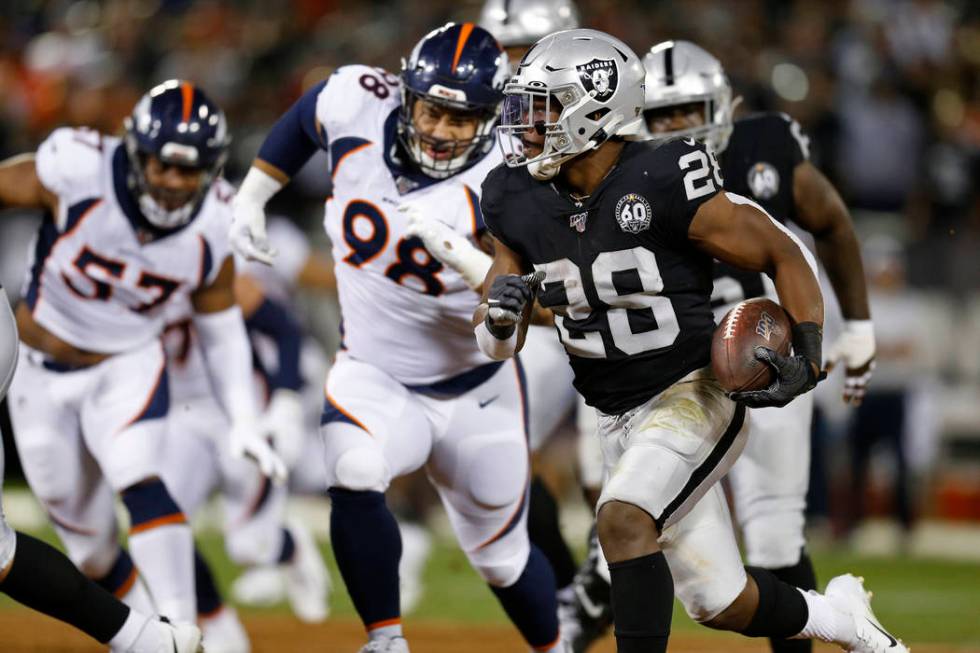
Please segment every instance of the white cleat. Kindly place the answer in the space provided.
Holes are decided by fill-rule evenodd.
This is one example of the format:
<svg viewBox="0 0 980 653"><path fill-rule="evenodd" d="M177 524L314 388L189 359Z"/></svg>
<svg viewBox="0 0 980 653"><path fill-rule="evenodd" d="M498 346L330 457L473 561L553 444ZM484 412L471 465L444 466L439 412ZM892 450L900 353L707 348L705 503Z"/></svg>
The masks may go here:
<svg viewBox="0 0 980 653"><path fill-rule="evenodd" d="M250 653L251 647L249 638L234 609L224 606L216 613L200 620L200 627L203 634L203 643L207 653Z"/></svg>
<svg viewBox="0 0 980 653"><path fill-rule="evenodd" d="M284 576L282 570L276 566L252 568L239 575L232 584L231 593L236 603L256 607L269 607L286 600L286 593Z"/></svg>
<svg viewBox="0 0 980 653"><path fill-rule="evenodd" d="M410 523L401 523L400 527L402 542L402 555L399 564L400 596L400 609L402 615L408 615L415 611L424 593L424 583L422 578L431 550L431 536L428 530L416 524Z"/></svg>
<svg viewBox="0 0 980 653"><path fill-rule="evenodd" d="M291 522L288 528L295 541L296 551L292 562L287 565L284 573L286 594L293 612L302 621L308 623L316 623L324 621L329 613L327 598L331 588L329 576L319 549L308 529L300 523Z"/></svg>
<svg viewBox="0 0 980 653"><path fill-rule="evenodd" d="M410 653L407 641L404 637L385 638L383 637L369 642L360 649L358 653Z"/></svg>
<svg viewBox="0 0 980 653"><path fill-rule="evenodd" d="M908 649L904 644L885 629L875 616L870 605L870 593L864 589L863 580L850 574L845 574L831 579L824 594L830 603L843 612L851 616L855 629L854 641L838 642L844 650L853 653L908 653Z"/></svg>

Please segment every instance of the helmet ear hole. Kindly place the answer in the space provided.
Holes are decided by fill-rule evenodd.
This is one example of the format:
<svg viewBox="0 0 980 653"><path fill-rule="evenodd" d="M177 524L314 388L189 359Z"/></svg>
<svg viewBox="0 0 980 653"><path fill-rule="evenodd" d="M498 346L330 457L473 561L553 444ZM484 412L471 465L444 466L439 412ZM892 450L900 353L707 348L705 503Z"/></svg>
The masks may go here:
<svg viewBox="0 0 980 653"><path fill-rule="evenodd" d="M598 122L611 111L608 107L603 107L591 113L586 116L591 121ZM580 129L580 133L584 133L584 131Z"/></svg>

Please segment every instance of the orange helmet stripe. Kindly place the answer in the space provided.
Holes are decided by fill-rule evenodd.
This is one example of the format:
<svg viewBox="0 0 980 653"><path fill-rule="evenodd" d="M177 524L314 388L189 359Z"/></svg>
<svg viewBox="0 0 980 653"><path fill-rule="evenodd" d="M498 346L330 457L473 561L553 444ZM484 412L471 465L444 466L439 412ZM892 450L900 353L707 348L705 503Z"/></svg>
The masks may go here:
<svg viewBox="0 0 980 653"><path fill-rule="evenodd" d="M189 82L181 82L182 100L182 121L186 123L190 120L193 103L193 96L194 92L193 85Z"/></svg>
<svg viewBox="0 0 980 653"><path fill-rule="evenodd" d="M452 66L452 70L456 69L464 47L475 25L471 22L467 22L462 24L460 33L458 39L454 58Z"/></svg>

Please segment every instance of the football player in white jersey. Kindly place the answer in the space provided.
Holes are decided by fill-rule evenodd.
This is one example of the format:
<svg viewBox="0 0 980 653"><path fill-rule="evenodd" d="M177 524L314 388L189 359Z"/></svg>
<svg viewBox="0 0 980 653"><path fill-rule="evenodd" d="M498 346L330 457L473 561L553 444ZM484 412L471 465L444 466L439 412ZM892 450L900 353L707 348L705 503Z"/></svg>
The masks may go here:
<svg viewBox="0 0 980 653"><path fill-rule="evenodd" d="M201 632L191 624L172 625L129 608L97 583L85 577L61 552L27 534L14 531L6 522L0 508L0 591L23 604L76 627L114 651L137 653L158 653L166 649L178 653L195 653L200 650ZM17 365L18 337L15 320L4 290L0 285L0 402L4 398ZM0 487L3 480L3 448L0 440Z"/></svg>
<svg viewBox="0 0 980 653"><path fill-rule="evenodd" d="M493 146L503 84L508 73L507 58L491 35L472 23L448 24L422 38L404 63L401 78L364 66L345 66L310 91L279 120L265 140L235 202L234 245L246 257L271 262L275 252L265 235L263 206L319 147L329 150L334 193L327 203L325 225L332 242L345 339L326 381L322 431L326 445L326 468L332 501L331 538L338 566L371 640L361 651L407 652L399 615L398 561L401 549L397 524L385 504L384 493L392 479L424 466L443 502L460 545L531 647L540 651L560 650L553 573L542 553L529 543L525 523L529 475L521 370L514 361L494 365L474 344L467 314L479 299L461 276L432 257L420 239L406 232L408 215L397 208L408 200L468 238L479 239L484 229L477 191L487 172L502 160Z"/></svg>
<svg viewBox="0 0 980 653"><path fill-rule="evenodd" d="M10 390L10 413L22 462L30 486L48 512L72 560L89 576L111 585L133 601L144 601L132 560L119 552L112 495L119 494L130 515L129 548L158 612L180 622L195 620L193 544L189 525L162 477L169 396L164 353L160 341L166 303L189 295L214 386L231 421L230 445L235 454L253 456L267 476L285 476L283 465L259 433L247 338L233 292L234 269L227 238L232 188L218 177L228 141L224 115L194 84L173 80L153 88L135 106L123 140L86 130L58 129L31 155L19 157L0 165L0 203L48 210L39 232L21 303L16 312L21 344L19 368Z"/></svg>

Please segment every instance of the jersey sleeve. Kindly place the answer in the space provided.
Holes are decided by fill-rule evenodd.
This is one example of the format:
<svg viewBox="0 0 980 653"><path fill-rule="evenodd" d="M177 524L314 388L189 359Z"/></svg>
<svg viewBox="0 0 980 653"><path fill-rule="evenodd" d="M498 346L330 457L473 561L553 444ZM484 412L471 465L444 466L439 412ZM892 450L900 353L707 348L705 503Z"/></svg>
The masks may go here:
<svg viewBox="0 0 980 653"><path fill-rule="evenodd" d="M35 167L39 180L46 189L58 197L61 212L79 200L99 193L99 178L102 172L102 159L106 145L101 134L92 130L68 128L59 128L53 132L40 144L35 157ZM65 216L59 214L57 222L60 228L64 224Z"/></svg>
<svg viewBox="0 0 980 653"><path fill-rule="evenodd" d="M233 254L228 234L232 219L231 200L234 194L234 189L224 178L218 178L212 186L207 204L201 209L207 213L198 217L203 219L204 227L199 233L201 252L200 270L198 288L205 288L213 284L227 258Z"/></svg>
<svg viewBox="0 0 980 653"><path fill-rule="evenodd" d="M690 139L673 141L662 146L655 151L656 160L651 167L656 189L653 211L653 220L666 237L678 243L686 243L691 222L701 206L723 190L719 166L713 154L705 146Z"/></svg>
<svg viewBox="0 0 980 653"><path fill-rule="evenodd" d="M400 104L399 79L382 69L361 65L349 65L338 68L331 76L317 98L316 107L316 118L329 139L331 170L335 168L348 152L377 138L377 126L384 123L384 119Z"/></svg>

